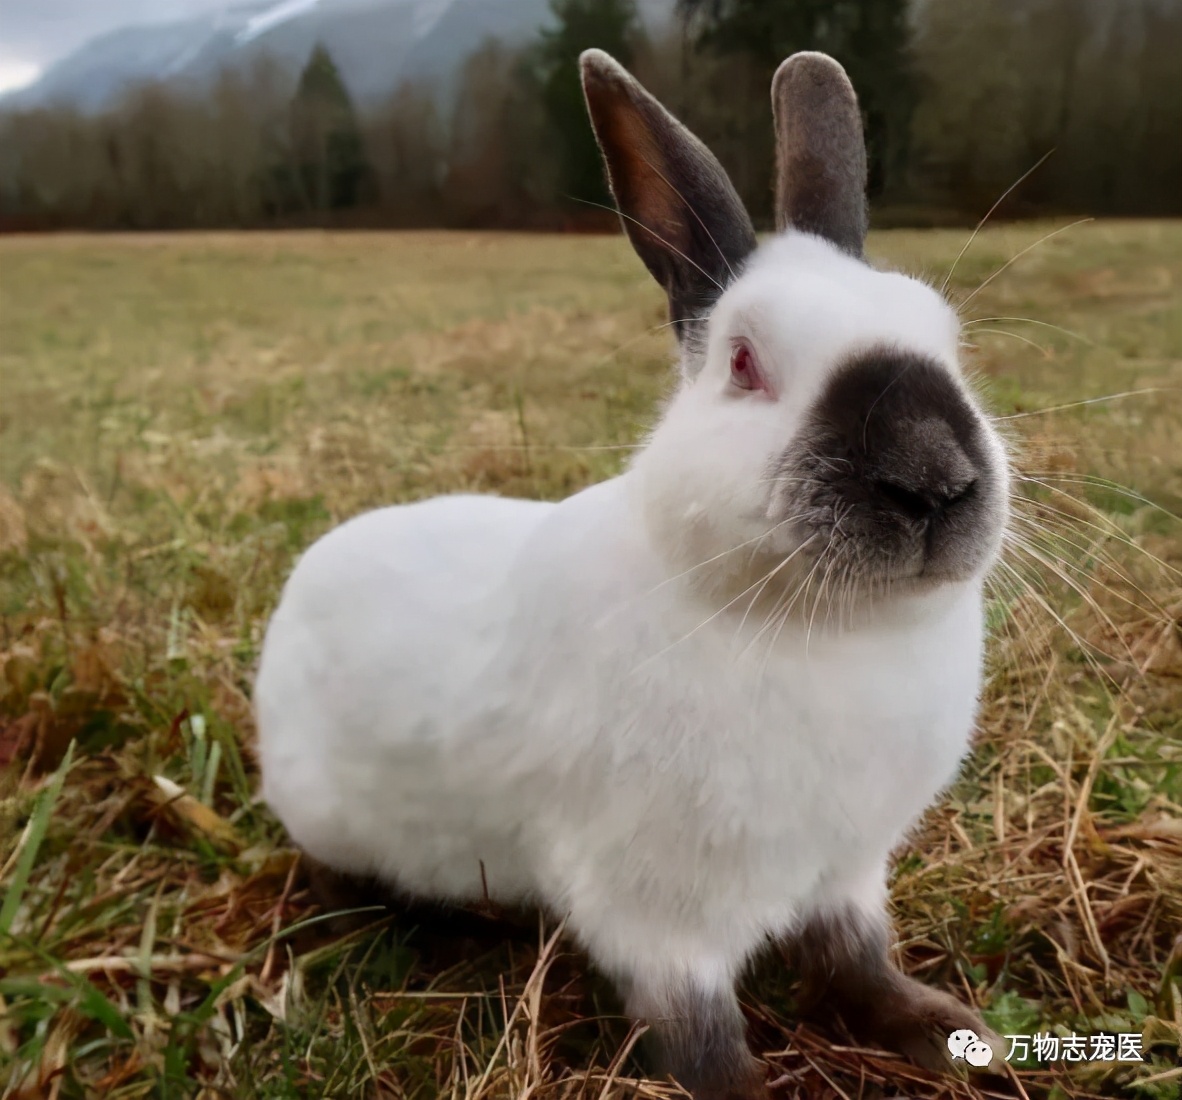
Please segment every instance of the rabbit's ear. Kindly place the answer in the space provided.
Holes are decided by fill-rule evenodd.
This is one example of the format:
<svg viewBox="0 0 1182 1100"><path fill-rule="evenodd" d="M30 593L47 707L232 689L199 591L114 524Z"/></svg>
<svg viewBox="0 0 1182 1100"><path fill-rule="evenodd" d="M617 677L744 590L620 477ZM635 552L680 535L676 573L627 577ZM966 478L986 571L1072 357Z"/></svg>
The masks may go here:
<svg viewBox="0 0 1182 1100"><path fill-rule="evenodd" d="M779 230L792 228L820 235L855 257L861 257L867 228L866 188L867 164L861 117L856 94L843 68L829 56L814 52L798 52L781 63L772 81L772 97L777 149L776 224Z"/></svg>
<svg viewBox="0 0 1182 1100"><path fill-rule="evenodd" d="M707 312L757 243L751 221L724 170L710 151L650 95L620 64L601 50L586 50L580 57L583 88L591 120L606 164L610 185L627 233L638 255L668 295L670 315L681 341L687 337L695 319Z"/></svg>

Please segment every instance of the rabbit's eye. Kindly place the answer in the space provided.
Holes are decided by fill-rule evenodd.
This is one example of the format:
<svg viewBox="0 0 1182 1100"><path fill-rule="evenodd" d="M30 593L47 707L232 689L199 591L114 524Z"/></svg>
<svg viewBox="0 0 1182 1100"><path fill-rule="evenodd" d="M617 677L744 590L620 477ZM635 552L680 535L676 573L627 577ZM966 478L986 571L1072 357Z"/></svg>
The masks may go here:
<svg viewBox="0 0 1182 1100"><path fill-rule="evenodd" d="M731 358L731 378L733 383L740 388L746 390L765 390L766 386L757 366L754 353L749 345L744 342L737 342L733 348Z"/></svg>

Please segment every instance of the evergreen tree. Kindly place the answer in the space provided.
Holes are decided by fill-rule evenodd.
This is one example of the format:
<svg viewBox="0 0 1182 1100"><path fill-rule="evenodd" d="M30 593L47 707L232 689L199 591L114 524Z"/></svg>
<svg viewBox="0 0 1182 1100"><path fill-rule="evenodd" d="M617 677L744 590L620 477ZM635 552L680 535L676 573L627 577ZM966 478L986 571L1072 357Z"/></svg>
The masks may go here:
<svg viewBox="0 0 1182 1100"><path fill-rule="evenodd" d="M363 140L354 107L333 59L323 45L317 44L303 71L291 105L291 141L297 184L305 207L316 210L333 210L352 207L360 202L369 171Z"/></svg>
<svg viewBox="0 0 1182 1100"><path fill-rule="evenodd" d="M610 202L596 140L587 117L578 67L578 55L587 48L602 48L626 66L632 62L638 37L638 23L634 0L550 0L556 26L543 30L535 50L534 78L560 165L560 186L567 199L606 204Z"/></svg>

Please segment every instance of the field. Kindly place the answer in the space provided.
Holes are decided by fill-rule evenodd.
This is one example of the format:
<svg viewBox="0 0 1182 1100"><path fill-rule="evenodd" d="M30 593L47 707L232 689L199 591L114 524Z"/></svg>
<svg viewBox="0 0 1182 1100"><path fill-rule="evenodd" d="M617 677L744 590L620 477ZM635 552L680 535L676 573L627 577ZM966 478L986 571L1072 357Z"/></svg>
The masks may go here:
<svg viewBox="0 0 1182 1100"><path fill-rule="evenodd" d="M418 233L9 238L0 240L0 926L0 1088L13 1097L546 1097L675 1094L668 1085L644 1081L616 1001L573 949L528 918L511 927L480 913L443 930L388 919L341 940L320 921L283 833L255 796L250 688L264 623L296 554L331 525L370 506L460 489L554 498L620 471L671 381L662 297L621 239ZM1028 1063L989 1085L932 1076L793 1017L791 979L775 956L760 965L743 992L754 1043L776 1067L781 1097L1182 1097L1182 341L1182 222L1097 223L989 227L957 263L949 292L964 305L966 361L1016 446L1021 502L1008 561L992 585L990 674L976 750L961 779L899 855L891 889L904 966L979 1003L1000 1033L1139 1033L1145 1062ZM968 233L887 231L871 237L874 258L942 281Z"/></svg>

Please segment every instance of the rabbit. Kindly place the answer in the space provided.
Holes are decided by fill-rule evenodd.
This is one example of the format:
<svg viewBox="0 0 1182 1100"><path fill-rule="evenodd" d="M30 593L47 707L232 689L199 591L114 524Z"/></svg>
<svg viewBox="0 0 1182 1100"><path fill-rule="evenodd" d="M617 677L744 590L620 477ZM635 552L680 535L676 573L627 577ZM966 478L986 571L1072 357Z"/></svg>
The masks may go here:
<svg viewBox="0 0 1182 1100"><path fill-rule="evenodd" d="M864 260L866 157L857 98L842 67L822 53L797 53L782 63L771 84L777 145L776 234L761 244L727 175L712 154L607 53L589 49L579 59L585 97L627 237L666 295L678 349L679 383L626 472L553 503L456 494L377 510L349 520L307 549L287 583L266 633L255 690L263 796L301 850L337 875L370 877L413 899L539 906L561 917L594 964L616 982L630 1016L649 1023L660 1067L700 1100L762 1096L766 1067L749 1049L735 984L770 941L787 946L808 1003L838 1014L854 1033L929 1063L947 1055L947 1033L964 1029L998 1042L973 1009L904 975L891 960L886 881L889 853L955 776L968 749L983 672L983 580L999 553L1010 506L1006 451L959 369L957 314L931 286Z"/></svg>

